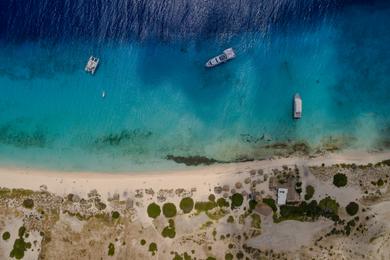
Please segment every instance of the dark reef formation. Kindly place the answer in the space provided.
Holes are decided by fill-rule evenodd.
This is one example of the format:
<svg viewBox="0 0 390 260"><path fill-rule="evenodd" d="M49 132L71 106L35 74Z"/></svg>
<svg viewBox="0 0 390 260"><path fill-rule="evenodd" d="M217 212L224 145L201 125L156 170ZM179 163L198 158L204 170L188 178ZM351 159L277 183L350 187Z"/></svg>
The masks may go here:
<svg viewBox="0 0 390 260"><path fill-rule="evenodd" d="M95 140L95 144L109 145L112 146L118 146L122 144L128 143L139 142L140 140L144 140L147 139L152 136L152 132L148 131L144 131L139 129L134 129L136 130L123 130L119 133L115 133L107 135L100 137Z"/></svg>
<svg viewBox="0 0 390 260"><path fill-rule="evenodd" d="M22 148L35 147L43 148L48 142L48 141L44 132L37 129L34 132L30 133L26 131L20 130L15 129L9 125L4 126L0 127L0 144L10 145Z"/></svg>
<svg viewBox="0 0 390 260"><path fill-rule="evenodd" d="M174 162L184 164L188 166L208 165L210 165L218 162L217 160L210 158L209 158L202 156L181 156L167 155L166 159L174 161Z"/></svg>

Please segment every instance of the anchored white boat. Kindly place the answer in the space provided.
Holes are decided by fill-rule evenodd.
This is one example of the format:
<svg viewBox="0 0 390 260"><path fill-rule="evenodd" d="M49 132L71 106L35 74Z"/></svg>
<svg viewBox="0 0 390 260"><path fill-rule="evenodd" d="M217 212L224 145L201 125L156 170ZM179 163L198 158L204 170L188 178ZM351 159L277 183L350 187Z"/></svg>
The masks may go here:
<svg viewBox="0 0 390 260"><path fill-rule="evenodd" d="M236 57L235 53L233 49L234 48L229 48L225 50L224 49L223 53L217 56L210 59L205 65L207 67L213 67L228 61Z"/></svg>
<svg viewBox="0 0 390 260"><path fill-rule="evenodd" d="M300 119L302 116L302 100L299 94L297 92L294 96L294 119Z"/></svg>
<svg viewBox="0 0 390 260"><path fill-rule="evenodd" d="M92 76L95 72L99 64L99 59L95 57L91 56L90 57L85 68L85 71L92 74Z"/></svg>

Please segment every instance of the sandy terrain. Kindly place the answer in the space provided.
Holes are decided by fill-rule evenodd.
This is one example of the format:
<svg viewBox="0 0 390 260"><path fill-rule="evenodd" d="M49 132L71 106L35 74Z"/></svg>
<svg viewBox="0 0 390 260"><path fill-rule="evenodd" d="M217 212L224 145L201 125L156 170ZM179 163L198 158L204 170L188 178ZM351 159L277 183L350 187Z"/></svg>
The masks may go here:
<svg viewBox="0 0 390 260"><path fill-rule="evenodd" d="M29 235L25 240L34 244L25 254L24 259L95 259L114 259L106 253L110 242L115 248L115 259L172 259L176 253L181 254L188 253L197 258L224 259L229 252L238 258L244 256L250 259L270 258L291 259L321 259L378 258L387 259L390 236L390 219L387 184L381 188L382 193L373 199L364 197L372 194L377 195L378 188L369 183L378 178L361 169L359 177L347 168L330 166L341 163L361 165L390 159L390 152L373 153L349 151L312 158L282 158L234 164L221 164L205 167L190 167L186 170L158 172L106 173L60 172L34 169L0 168L0 188L21 188L39 191L31 195L35 202L34 209L26 209L20 205L26 197L0 198L0 232L11 231L11 240L0 242L0 259L8 257L19 228L26 225ZM299 170L302 186L312 185L316 191L313 198L318 201L329 195L336 199L340 205L340 216L347 221L351 220L344 208L351 201L363 202L368 205L364 211L360 211L358 224L362 226L350 236L337 235L327 236L333 226L341 228L330 220L322 217L313 223L290 220L274 223L272 215L260 217L260 227L254 226L252 217L255 213L247 211L249 199L244 196L244 204L240 208L223 210L218 207L208 212L197 212L193 210L189 215L179 211L175 217L176 235L173 239L162 237L162 230L168 226L168 219L162 214L153 220L148 216L146 208L152 202L162 203L171 202L178 206L183 197L190 197L195 201L208 201L209 194L215 194L216 199L224 197L229 200L233 193L248 193L253 189L260 194L260 198L275 197L275 191L269 189L268 177L274 175L274 169L294 169L295 165ZM350 181L346 187L336 188L331 181L334 172L345 171ZM153 254L147 248L152 241L158 245L159 250ZM115 220L110 216L113 211L120 211L120 218ZM98 209L95 201L104 202L105 209ZM215 192L215 188L229 186L227 191ZM387 179L387 171L380 170L380 176ZM365 177L365 185L359 185L360 177ZM147 245L140 245L142 239L147 241ZM126 204L131 199L132 205ZM359 234L361 229L368 229Z"/></svg>
<svg viewBox="0 0 390 260"><path fill-rule="evenodd" d="M291 166L298 165L304 165L308 166L325 164L330 165L339 163L360 164L366 164L381 161L390 158L390 152L372 153L357 151L347 151L342 153L336 153L310 159L308 158L286 158L240 163L223 164L204 167L190 167L186 170L154 172L111 173L63 172L32 169L4 168L0 168L0 187L17 188L23 188L35 190L39 190L41 185L46 185L48 191L61 195L71 193L75 193L84 196L91 190L95 189L105 198L115 193L121 194L138 189L151 188L155 190L180 188L187 189L196 188L199 194L203 194L207 197L212 186L223 183L233 184L243 178L238 174L253 169L269 169L281 167L283 165Z"/></svg>

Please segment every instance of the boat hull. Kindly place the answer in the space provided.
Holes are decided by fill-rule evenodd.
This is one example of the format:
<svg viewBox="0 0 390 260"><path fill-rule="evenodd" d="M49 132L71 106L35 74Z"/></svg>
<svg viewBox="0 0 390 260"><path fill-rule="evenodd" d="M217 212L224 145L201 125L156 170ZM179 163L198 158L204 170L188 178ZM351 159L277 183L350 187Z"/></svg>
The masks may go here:
<svg viewBox="0 0 390 260"><path fill-rule="evenodd" d="M293 107L293 118L296 119L300 119L302 116L302 100L299 94L295 94L294 96Z"/></svg>

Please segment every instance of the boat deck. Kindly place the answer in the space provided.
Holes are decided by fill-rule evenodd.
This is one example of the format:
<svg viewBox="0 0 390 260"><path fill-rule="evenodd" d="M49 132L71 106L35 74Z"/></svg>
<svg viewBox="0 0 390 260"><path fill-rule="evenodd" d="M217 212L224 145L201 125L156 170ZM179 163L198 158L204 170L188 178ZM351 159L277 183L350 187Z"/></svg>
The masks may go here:
<svg viewBox="0 0 390 260"><path fill-rule="evenodd" d="M87 72L92 74L92 76L95 72L99 64L99 59L95 57L91 56L90 57L86 65L85 70Z"/></svg>

